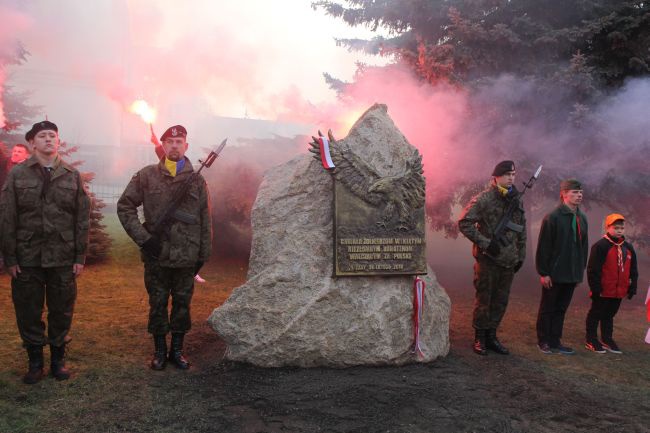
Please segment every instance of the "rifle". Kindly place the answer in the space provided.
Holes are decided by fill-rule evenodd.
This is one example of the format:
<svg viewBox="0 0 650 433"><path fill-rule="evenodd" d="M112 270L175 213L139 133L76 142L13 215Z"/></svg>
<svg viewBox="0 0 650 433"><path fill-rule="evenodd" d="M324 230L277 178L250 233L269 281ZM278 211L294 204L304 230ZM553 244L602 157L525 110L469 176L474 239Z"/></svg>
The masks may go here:
<svg viewBox="0 0 650 433"><path fill-rule="evenodd" d="M505 213L495 229L492 239L498 241L500 245L506 247L508 243L504 235L505 235L507 229L520 233L526 228L523 225L517 224L512 221L512 215L519 202L525 193L527 189L531 189L534 183L537 179L542 169L542 165L540 165L536 171L527 182L524 182L524 189L515 196L511 198Z"/></svg>
<svg viewBox="0 0 650 433"><path fill-rule="evenodd" d="M187 178L176 191L169 204L152 225L147 225L147 229L152 236L160 237L167 224L168 219L173 218L179 221L191 224L197 223L195 216L177 209L186 197L190 187L194 181L198 176L204 167L209 168L220 154L227 142L227 137L221 143L216 150L212 150L207 157L203 161L199 160L201 166Z"/></svg>

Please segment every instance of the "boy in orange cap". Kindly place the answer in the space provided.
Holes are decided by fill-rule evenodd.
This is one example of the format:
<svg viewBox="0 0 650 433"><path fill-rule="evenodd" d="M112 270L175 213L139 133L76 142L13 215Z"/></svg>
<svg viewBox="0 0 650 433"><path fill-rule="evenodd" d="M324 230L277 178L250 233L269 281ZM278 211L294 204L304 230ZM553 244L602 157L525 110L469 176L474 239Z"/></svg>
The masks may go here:
<svg viewBox="0 0 650 433"><path fill-rule="evenodd" d="M588 264L587 273L591 294L592 304L586 319L586 348L597 353L623 353L613 339L613 319L618 310L623 297L630 299L636 294L638 275L636 254L632 245L624 239L625 219L622 214L612 213L605 218L605 226L606 232L603 237L592 246ZM598 341L597 328L600 323L602 341Z"/></svg>

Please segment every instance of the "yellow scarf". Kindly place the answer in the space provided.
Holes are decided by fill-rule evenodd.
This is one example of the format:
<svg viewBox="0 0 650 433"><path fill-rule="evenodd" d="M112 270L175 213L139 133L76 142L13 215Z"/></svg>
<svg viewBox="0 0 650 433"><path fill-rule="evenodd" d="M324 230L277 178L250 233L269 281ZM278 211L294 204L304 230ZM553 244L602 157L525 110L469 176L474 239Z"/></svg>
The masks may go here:
<svg viewBox="0 0 650 433"><path fill-rule="evenodd" d="M164 162L165 166L171 175L173 177L174 177L183 169L184 165L184 159L180 161L172 161L165 157L165 161Z"/></svg>

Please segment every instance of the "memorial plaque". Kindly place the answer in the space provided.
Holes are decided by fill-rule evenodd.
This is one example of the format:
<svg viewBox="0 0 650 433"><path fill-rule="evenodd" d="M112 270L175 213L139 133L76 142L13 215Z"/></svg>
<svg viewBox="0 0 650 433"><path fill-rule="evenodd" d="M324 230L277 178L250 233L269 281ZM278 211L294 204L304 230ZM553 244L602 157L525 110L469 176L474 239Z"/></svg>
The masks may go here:
<svg viewBox="0 0 650 433"><path fill-rule="evenodd" d="M318 156L322 158L321 149L328 148L334 168L330 170L334 178L334 276L405 275L426 274L425 221L424 203L425 193L425 180L422 174L421 156L415 147L411 157L406 161L404 169L396 174L382 175L342 141L337 142L329 133L329 138L320 136L311 146L318 151ZM322 140L327 140L327 146L323 146Z"/></svg>

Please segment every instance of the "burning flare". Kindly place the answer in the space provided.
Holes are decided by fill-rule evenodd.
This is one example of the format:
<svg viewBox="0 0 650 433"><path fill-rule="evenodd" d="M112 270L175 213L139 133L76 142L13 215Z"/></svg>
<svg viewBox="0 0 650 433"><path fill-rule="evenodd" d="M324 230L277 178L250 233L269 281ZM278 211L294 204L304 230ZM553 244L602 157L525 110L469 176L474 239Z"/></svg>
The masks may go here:
<svg viewBox="0 0 650 433"><path fill-rule="evenodd" d="M156 110L150 106L146 101L142 99L138 99L133 102L129 108L129 112L139 115L145 123L151 124L154 122L156 115Z"/></svg>
<svg viewBox="0 0 650 433"><path fill-rule="evenodd" d="M342 132L348 133L349 131L359 118L364 113L363 109L357 108L359 109L351 109L339 115L337 119Z"/></svg>

